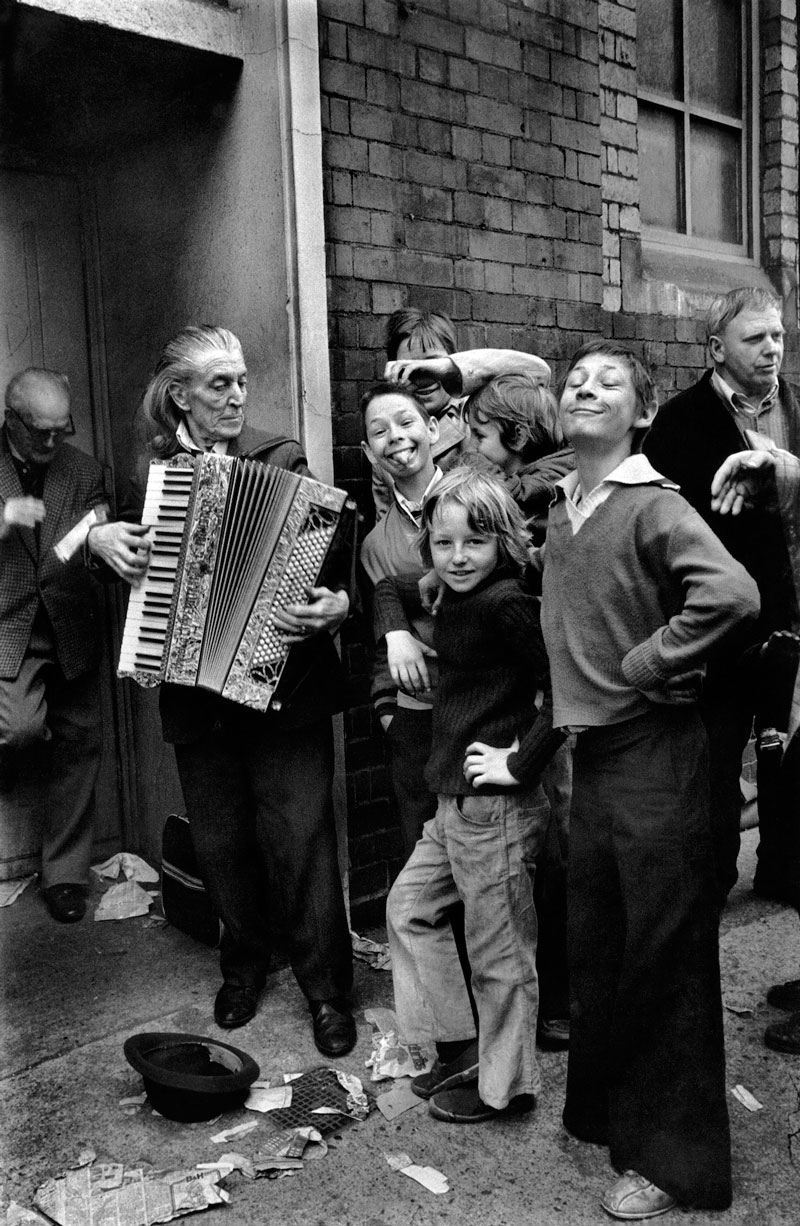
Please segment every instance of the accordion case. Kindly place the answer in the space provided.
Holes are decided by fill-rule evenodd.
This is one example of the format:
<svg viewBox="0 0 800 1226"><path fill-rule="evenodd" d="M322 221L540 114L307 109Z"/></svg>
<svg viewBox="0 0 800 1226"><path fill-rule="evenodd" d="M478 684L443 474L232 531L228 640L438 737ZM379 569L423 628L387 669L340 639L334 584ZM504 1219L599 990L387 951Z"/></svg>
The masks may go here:
<svg viewBox="0 0 800 1226"><path fill-rule="evenodd" d="M297 474L250 459L207 453L193 457L182 454L150 464L142 523L151 527L151 553L148 571L138 587L131 589L117 673L147 687L166 682L209 689L232 701L262 711L280 706L278 689L290 648L272 622L272 612L307 600L307 589L315 585L342 528L348 499L346 492Z"/></svg>

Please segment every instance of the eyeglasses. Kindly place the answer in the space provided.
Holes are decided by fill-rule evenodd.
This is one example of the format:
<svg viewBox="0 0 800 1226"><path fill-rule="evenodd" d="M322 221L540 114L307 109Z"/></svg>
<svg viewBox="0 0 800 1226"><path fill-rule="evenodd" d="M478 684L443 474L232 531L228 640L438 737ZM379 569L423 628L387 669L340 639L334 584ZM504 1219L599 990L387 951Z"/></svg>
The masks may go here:
<svg viewBox="0 0 800 1226"><path fill-rule="evenodd" d="M71 413L67 427L48 430L36 428L29 425L17 411L11 408L6 408L6 416L11 415L20 423L28 435L32 443L39 445L45 445L51 442L57 443L68 437L74 436L75 430L73 419Z"/></svg>

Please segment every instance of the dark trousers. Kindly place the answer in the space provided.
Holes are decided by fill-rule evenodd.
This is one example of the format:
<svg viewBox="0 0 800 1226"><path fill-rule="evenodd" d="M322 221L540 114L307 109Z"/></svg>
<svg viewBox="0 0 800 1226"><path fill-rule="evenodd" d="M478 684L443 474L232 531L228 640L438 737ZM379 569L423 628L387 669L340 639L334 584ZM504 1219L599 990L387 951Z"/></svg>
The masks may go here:
<svg viewBox="0 0 800 1226"><path fill-rule="evenodd" d="M422 826L436 815L437 797L428 787L424 773L431 749L432 723L432 709L411 709L398 706L386 734L389 753L389 775L400 831L404 859L408 859L422 832Z"/></svg>
<svg viewBox="0 0 800 1226"><path fill-rule="evenodd" d="M271 950L267 898L273 890L283 920L290 961L298 983L308 1000L321 1000L348 995L352 984L351 944L339 872L331 793L333 774L332 734L329 718L299 729L282 730L264 716L243 708L230 708L213 729L191 744L174 746L199 868L224 927L220 963L224 981L237 985L262 986Z"/></svg>
<svg viewBox="0 0 800 1226"><path fill-rule="evenodd" d="M580 1139L609 1145L611 1163L619 1170L633 1169L689 1207L726 1208L731 1202L730 1148L718 951L718 903L709 826L707 748L702 723L693 708L655 708L645 717L579 734L574 759L568 890L571 1028L564 1124Z"/></svg>
<svg viewBox="0 0 800 1226"><path fill-rule="evenodd" d="M721 898L723 903L737 879L737 859L739 851L741 802L740 781L743 754L753 728L753 700L728 694L724 699L704 702L699 706L709 741L712 834ZM757 774L759 833L757 880L767 893L774 886L787 896L794 892L800 900L800 772L795 754L782 755L779 751L757 753Z"/></svg>
<svg viewBox="0 0 800 1226"><path fill-rule="evenodd" d="M94 790L100 767L102 747L99 676L96 669L68 681L58 664L52 632L44 614L36 618L30 644L15 680L0 680L0 761L6 767L37 744L47 743L36 765L45 772L42 781L41 878L43 887L66 883L88 885L95 820Z"/></svg>

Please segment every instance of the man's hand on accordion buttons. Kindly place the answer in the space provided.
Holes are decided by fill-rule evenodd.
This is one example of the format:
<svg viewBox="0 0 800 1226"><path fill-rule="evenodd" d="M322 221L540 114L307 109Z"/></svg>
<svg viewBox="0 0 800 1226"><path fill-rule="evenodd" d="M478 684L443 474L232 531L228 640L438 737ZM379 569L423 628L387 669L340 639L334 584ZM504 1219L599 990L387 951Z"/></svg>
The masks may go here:
<svg viewBox="0 0 800 1226"><path fill-rule="evenodd" d="M151 548L151 543L146 537L148 526L120 521L93 526L89 533L87 544L90 553L107 564L122 578L132 585L136 585L144 575L148 565Z"/></svg>
<svg viewBox="0 0 800 1226"><path fill-rule="evenodd" d="M307 590L308 603L288 605L283 611L273 613L272 619L274 624L284 635L287 642L298 643L315 634L322 632L335 633L347 617L349 610L349 596L345 590L334 591L326 587L314 587Z"/></svg>

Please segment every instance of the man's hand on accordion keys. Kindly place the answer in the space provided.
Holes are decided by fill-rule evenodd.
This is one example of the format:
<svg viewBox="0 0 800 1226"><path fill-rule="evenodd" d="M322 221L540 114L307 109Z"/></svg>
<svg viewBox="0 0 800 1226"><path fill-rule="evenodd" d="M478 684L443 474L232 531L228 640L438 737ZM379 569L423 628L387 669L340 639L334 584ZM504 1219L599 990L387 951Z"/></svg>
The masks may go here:
<svg viewBox="0 0 800 1226"><path fill-rule="evenodd" d="M349 614L349 596L345 590L332 590L326 587L312 587L307 590L307 604L290 604L283 610L272 614L272 622L289 643L299 643L316 634L324 631L334 635Z"/></svg>
<svg viewBox="0 0 800 1226"><path fill-rule="evenodd" d="M147 570L152 543L145 537L149 530L146 525L117 521L108 523L96 525L91 528L87 540L87 546L90 553L105 563L130 584L135 585L141 580Z"/></svg>

